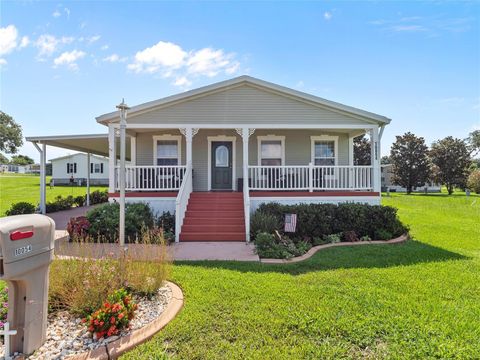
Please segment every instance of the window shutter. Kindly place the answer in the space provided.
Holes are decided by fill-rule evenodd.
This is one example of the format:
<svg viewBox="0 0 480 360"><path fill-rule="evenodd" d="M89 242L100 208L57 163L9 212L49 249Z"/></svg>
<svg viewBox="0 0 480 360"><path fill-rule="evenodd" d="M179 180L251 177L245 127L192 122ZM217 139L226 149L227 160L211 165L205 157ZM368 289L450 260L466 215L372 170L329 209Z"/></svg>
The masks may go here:
<svg viewBox="0 0 480 360"><path fill-rule="evenodd" d="M67 174L70 173L70 163L65 164L67 165Z"/></svg>
<svg viewBox="0 0 480 360"><path fill-rule="evenodd" d="M102 162L100 165L100 173L104 174L103 173L104 165Z"/></svg>
<svg viewBox="0 0 480 360"><path fill-rule="evenodd" d="M77 173L77 163L73 163L73 173Z"/></svg>
<svg viewBox="0 0 480 360"><path fill-rule="evenodd" d="M94 164L92 163L90 163L90 173L93 173L94 171Z"/></svg>

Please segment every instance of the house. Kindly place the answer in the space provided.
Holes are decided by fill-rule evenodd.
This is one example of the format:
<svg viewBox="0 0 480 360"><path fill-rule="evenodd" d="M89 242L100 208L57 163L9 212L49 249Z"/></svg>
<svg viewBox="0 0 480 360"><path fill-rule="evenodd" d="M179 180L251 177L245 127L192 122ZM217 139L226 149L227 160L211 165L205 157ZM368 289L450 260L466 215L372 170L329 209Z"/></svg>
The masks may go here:
<svg viewBox="0 0 480 360"><path fill-rule="evenodd" d="M90 185L108 185L108 158L95 155L90 155L90 164L87 166L87 154L83 153L77 153L56 158L50 160L52 167L52 180L55 185L65 185L70 184L71 178L77 185L81 184L85 185L87 178L87 172L90 172Z"/></svg>
<svg viewBox="0 0 480 360"><path fill-rule="evenodd" d="M135 106L128 110L127 125L127 155L131 162L126 168L125 183L126 200L148 202L158 212L167 211L176 212L176 241L215 240L245 241L249 239L250 214L263 202L297 203L326 203L357 202L373 204L380 204L380 141L384 128L391 120L386 117L345 105L248 76L242 76ZM109 156L109 197L115 202L119 195L118 139L119 115L117 110L97 117L97 122L108 127L108 135L90 135L29 137L44 158L47 144ZM355 166L353 158L353 138L365 133L369 134L372 141L371 166Z"/></svg>
<svg viewBox="0 0 480 360"><path fill-rule="evenodd" d="M399 192L406 192L406 188L393 183L393 164L381 164L381 185L382 191ZM415 192L426 192L430 193L435 192L441 192L441 185L433 182L430 182L425 184L425 185L421 187L417 187L412 190Z"/></svg>
<svg viewBox="0 0 480 360"><path fill-rule="evenodd" d="M17 173L22 174L26 173L26 166L11 164L1 164L0 167L0 172L13 173Z"/></svg>

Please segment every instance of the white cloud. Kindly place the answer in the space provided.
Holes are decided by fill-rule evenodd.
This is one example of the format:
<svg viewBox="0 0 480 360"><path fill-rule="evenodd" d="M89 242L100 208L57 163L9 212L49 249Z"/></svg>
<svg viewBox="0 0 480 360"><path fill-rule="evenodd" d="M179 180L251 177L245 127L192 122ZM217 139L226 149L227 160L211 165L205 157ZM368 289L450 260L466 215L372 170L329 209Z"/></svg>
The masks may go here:
<svg viewBox="0 0 480 360"><path fill-rule="evenodd" d="M55 36L47 34L43 34L36 40L35 45L39 50L39 54L38 55L41 60L45 56L49 56L58 50L59 45L64 44L68 44L72 43L75 39L74 37L70 37L64 36L60 38L56 38Z"/></svg>
<svg viewBox="0 0 480 360"><path fill-rule="evenodd" d="M30 41L28 37L29 36L23 36L21 39L19 48L23 48L29 45Z"/></svg>
<svg viewBox="0 0 480 360"><path fill-rule="evenodd" d="M191 85L193 83L189 80L188 80L186 76L183 76L176 78L174 82L173 81L173 85L181 87L187 87Z"/></svg>
<svg viewBox="0 0 480 360"><path fill-rule="evenodd" d="M324 19L328 21L329 20L333 17L333 14L331 12L327 11L323 14Z"/></svg>
<svg viewBox="0 0 480 360"><path fill-rule="evenodd" d="M68 19L70 15L70 9L65 7L64 10L65 14L66 13Z"/></svg>
<svg viewBox="0 0 480 360"><path fill-rule="evenodd" d="M92 36L86 39L89 44L93 43L99 40L102 37L99 35L94 35L96 36Z"/></svg>
<svg viewBox="0 0 480 360"><path fill-rule="evenodd" d="M60 11L56 10L52 13L52 15L55 19L56 18L60 17L61 15Z"/></svg>
<svg viewBox="0 0 480 360"><path fill-rule="evenodd" d="M305 81L301 80L297 82L295 86L298 88L303 88L304 86L304 82Z"/></svg>
<svg viewBox="0 0 480 360"><path fill-rule="evenodd" d="M123 62L127 61L127 58L125 57L121 57L117 54L113 53L115 54L113 54L102 59L102 61L107 62L115 63L116 62Z"/></svg>
<svg viewBox="0 0 480 360"><path fill-rule="evenodd" d="M396 32L424 32L428 30L428 29L421 25L395 25L390 27L390 29Z"/></svg>
<svg viewBox="0 0 480 360"><path fill-rule="evenodd" d="M7 62L5 59L1 58L0 59L0 67L3 66L4 66L8 63Z"/></svg>
<svg viewBox="0 0 480 360"><path fill-rule="evenodd" d="M101 50L105 50L109 49L109 45L103 45L101 48Z"/></svg>
<svg viewBox="0 0 480 360"><path fill-rule="evenodd" d="M13 25L8 25L7 27L1 28L0 29L0 56L8 54L14 50L17 46L17 42L18 32L15 26Z"/></svg>
<svg viewBox="0 0 480 360"><path fill-rule="evenodd" d="M76 61L84 57L86 54L85 52L77 50L72 50L74 51L66 52L62 53L60 56L54 59L54 63L55 67L63 65L69 66L68 67L73 70L77 70L78 68Z"/></svg>
<svg viewBox="0 0 480 360"><path fill-rule="evenodd" d="M235 54L231 53L226 53L221 49L216 49L208 47L197 50L188 51L176 44L169 42L160 41L155 45L145 49L136 53L133 62L128 64L127 68L132 71L138 73L159 74L163 77L168 78L175 78L173 84L177 86L184 87L190 86L192 83L191 77L196 77L203 76L212 77L222 73L230 75L236 73L240 67L240 63L235 58Z"/></svg>
<svg viewBox="0 0 480 360"><path fill-rule="evenodd" d="M187 53L179 46L170 42L159 41L156 45L145 49L136 53L134 63L128 65L129 69L137 73L145 72L149 73L153 73L161 71L166 75L174 69L177 69L184 65L184 63Z"/></svg>

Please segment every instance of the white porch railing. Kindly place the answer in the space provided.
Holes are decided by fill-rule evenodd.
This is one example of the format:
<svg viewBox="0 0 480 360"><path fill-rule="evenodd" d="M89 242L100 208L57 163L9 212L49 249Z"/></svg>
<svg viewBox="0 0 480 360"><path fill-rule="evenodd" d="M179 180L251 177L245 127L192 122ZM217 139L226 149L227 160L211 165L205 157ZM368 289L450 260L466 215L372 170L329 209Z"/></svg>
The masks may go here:
<svg viewBox="0 0 480 360"><path fill-rule="evenodd" d="M125 190L132 191L154 191L159 190L174 191L180 189L186 170L186 166L182 165L177 166L126 166L125 171L126 180L125 183ZM119 168L118 165L115 169L115 188L119 190Z"/></svg>
<svg viewBox="0 0 480 360"><path fill-rule="evenodd" d="M294 190L306 190L310 191L317 190L373 190L372 176L373 166L315 166L311 164L304 166L249 166L249 174L250 190L266 190L270 191L281 190L285 191Z"/></svg>
<svg viewBox="0 0 480 360"><path fill-rule="evenodd" d="M178 192L176 199L175 222L175 241L179 243L179 238L189 199L191 193L193 188L192 172L192 168L193 167L189 166L186 171L184 175L183 181Z"/></svg>

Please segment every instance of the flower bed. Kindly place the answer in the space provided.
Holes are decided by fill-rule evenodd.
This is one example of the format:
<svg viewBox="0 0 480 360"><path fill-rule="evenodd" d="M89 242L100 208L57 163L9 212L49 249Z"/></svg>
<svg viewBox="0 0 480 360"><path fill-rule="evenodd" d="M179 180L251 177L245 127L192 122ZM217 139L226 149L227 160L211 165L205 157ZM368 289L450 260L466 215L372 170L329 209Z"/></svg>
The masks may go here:
<svg viewBox="0 0 480 360"><path fill-rule="evenodd" d="M303 255L314 246L332 243L368 241L374 240L388 240L399 236L408 232L408 228L398 219L396 209L386 206L348 203L336 205L330 204L317 204L283 205L276 203L262 204L251 218L251 237L256 246L256 250L261 258L272 258L287 259ZM284 218L286 214L297 214L297 224L295 233L283 233L283 226Z"/></svg>

